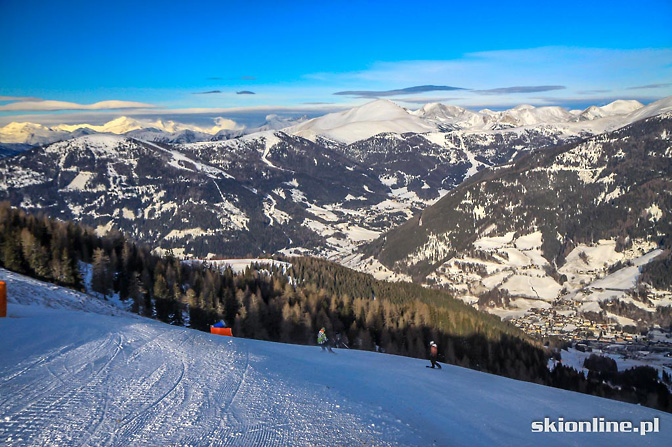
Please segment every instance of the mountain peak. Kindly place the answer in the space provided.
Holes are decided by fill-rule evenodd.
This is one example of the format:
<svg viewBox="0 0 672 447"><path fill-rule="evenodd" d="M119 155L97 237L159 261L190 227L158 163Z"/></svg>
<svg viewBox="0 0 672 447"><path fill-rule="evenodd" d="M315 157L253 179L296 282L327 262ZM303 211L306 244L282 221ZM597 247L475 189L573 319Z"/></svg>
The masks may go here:
<svg viewBox="0 0 672 447"><path fill-rule="evenodd" d="M526 110L532 110L536 109L536 107L528 104L522 104L513 108L513 110L519 111Z"/></svg>
<svg viewBox="0 0 672 447"><path fill-rule="evenodd" d="M53 141L53 136L58 135L58 139L62 139L66 133L56 131L53 129L44 125L28 122L12 122L0 128L0 142L5 143L23 143L33 145L47 144Z"/></svg>
<svg viewBox="0 0 672 447"><path fill-rule="evenodd" d="M28 122L12 122L0 128L0 133L6 133L16 131L20 131L28 129L48 129L48 127L40 124Z"/></svg>
<svg viewBox="0 0 672 447"><path fill-rule="evenodd" d="M379 99L342 112L331 113L305 122L287 129L287 132L313 140L319 135L339 141L349 143L359 140L369 138L375 135L386 132L399 133L412 132L421 133L435 130L434 126L424 121L390 100Z"/></svg>
<svg viewBox="0 0 672 447"><path fill-rule="evenodd" d="M425 116L438 113L454 115L469 111L466 109L458 106L452 105L448 105L437 102L428 103L419 109L413 112L419 116Z"/></svg>
<svg viewBox="0 0 672 447"><path fill-rule="evenodd" d="M114 124L129 123L137 123L138 121L126 116L121 116L119 117L114 119L106 123L108 125Z"/></svg>
<svg viewBox="0 0 672 447"><path fill-rule="evenodd" d="M599 108L609 115L624 115L633 112L645 106L637 100L617 100Z"/></svg>
<svg viewBox="0 0 672 447"><path fill-rule="evenodd" d="M370 121L394 119L408 115L408 111L392 101L385 99L378 99L350 109L347 113L355 120L362 121Z"/></svg>

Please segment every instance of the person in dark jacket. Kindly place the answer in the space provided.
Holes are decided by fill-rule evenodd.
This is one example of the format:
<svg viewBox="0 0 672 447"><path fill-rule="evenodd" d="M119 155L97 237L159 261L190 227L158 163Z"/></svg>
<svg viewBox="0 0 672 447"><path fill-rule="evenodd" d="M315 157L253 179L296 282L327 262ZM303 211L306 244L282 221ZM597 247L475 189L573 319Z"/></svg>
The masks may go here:
<svg viewBox="0 0 672 447"><path fill-rule="evenodd" d="M437 360L438 356L438 348L437 344L433 341L431 341L429 346L430 348L430 354L431 368L433 368L437 367L441 370L441 365L439 364Z"/></svg>

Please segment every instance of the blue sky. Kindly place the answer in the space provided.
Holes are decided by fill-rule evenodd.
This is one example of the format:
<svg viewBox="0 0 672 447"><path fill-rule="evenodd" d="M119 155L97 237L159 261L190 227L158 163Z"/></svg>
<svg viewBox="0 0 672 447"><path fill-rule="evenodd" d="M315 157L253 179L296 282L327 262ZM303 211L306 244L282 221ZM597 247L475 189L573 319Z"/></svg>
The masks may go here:
<svg viewBox="0 0 672 447"><path fill-rule="evenodd" d="M672 94L672 5L671 1L609 2L487 2L309 1L280 2L248 1L186 2L122 1L118 2L2 0L0 4L0 123L14 120L51 122L79 120L98 121L121 115L172 116L195 120L224 116L244 121L273 112L285 114L318 114L384 97L411 109L431 100L474 108L502 108L523 103L560 105L571 108L604 103L616 98L633 98L648 102Z"/></svg>

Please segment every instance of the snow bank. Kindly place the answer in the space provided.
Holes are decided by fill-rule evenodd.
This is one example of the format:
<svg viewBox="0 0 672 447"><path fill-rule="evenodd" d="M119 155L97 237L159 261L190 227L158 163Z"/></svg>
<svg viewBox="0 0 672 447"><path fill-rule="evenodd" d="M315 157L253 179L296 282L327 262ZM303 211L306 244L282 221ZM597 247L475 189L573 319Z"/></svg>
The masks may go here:
<svg viewBox="0 0 672 447"><path fill-rule="evenodd" d="M131 318L140 318L123 310L124 304L117 300L109 301L52 284L43 282L0 268L0 281L7 282L8 303L15 304L37 306L42 308L80 311L105 315L121 315ZM90 285L90 270L84 274Z"/></svg>

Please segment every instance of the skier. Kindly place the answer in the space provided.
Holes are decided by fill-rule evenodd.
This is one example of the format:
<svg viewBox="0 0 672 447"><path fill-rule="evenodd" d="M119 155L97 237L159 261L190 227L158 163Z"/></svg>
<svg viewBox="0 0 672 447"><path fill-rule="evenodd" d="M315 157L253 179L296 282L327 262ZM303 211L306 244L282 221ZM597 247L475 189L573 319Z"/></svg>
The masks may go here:
<svg viewBox="0 0 672 447"><path fill-rule="evenodd" d="M329 350L328 351L333 353L333 351L331 347L328 343L328 339L326 335L326 330L323 326L318 333L317 340L318 344L318 346L319 344L324 352L327 348Z"/></svg>
<svg viewBox="0 0 672 447"><path fill-rule="evenodd" d="M433 368L437 367L440 369L442 368L440 364L437 361L438 353L438 349L437 345L434 341L430 341L430 353L431 368Z"/></svg>

